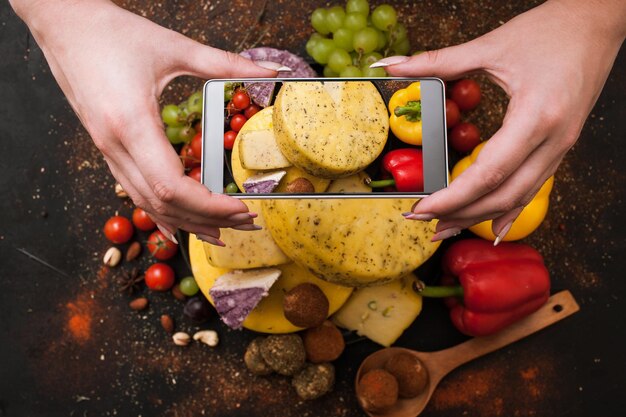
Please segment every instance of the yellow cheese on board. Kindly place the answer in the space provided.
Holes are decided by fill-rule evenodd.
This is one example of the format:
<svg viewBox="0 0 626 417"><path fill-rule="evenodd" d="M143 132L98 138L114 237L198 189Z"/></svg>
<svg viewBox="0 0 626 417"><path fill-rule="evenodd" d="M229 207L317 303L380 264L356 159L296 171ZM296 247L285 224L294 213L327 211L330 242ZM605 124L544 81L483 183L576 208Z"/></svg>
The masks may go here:
<svg viewBox="0 0 626 417"><path fill-rule="evenodd" d="M234 180L240 190L244 190L243 184L248 178L266 172L261 170L250 170L243 168L241 161L239 147L239 138L247 132L257 130L273 130L273 125L272 118L273 106L265 108L250 118L244 125L238 134L233 146L231 157L231 167ZM285 192L287 184L298 178L302 177L308 179L313 185L317 193L324 192L331 182L327 179L318 178L303 171L299 167L292 166L285 169L286 174L282 179L279 185L274 191L278 193Z"/></svg>
<svg viewBox="0 0 626 417"><path fill-rule="evenodd" d="M417 278L411 273L399 279L377 287L370 287L357 289L346 303L332 318L333 322L340 327L355 331L360 335L368 338L375 342L387 347L393 344L411 324L421 312L422 304L422 298L412 288L412 284Z"/></svg>
<svg viewBox="0 0 626 417"><path fill-rule="evenodd" d="M252 231L244 231L227 228L222 228L220 238L227 246L221 247L205 243L205 249L208 261L215 267L235 269L245 269L272 266L292 262L275 243L268 229L262 213L261 201L257 200L243 200L251 212L258 213L258 217L254 219L255 224L261 226L262 230Z"/></svg>
<svg viewBox="0 0 626 417"><path fill-rule="evenodd" d="M372 188L365 184L365 180L370 177L366 173L361 172L341 179L333 180L325 192L330 193L368 193L372 192Z"/></svg>
<svg viewBox="0 0 626 417"><path fill-rule="evenodd" d="M425 222L405 219L401 214L411 210L415 199L316 199L312 200L265 200L262 205L265 221L276 243L290 259L300 264L320 278L342 285L357 287L382 284L401 277L417 268L431 256L439 246L440 242L431 242L437 221Z"/></svg>
<svg viewBox="0 0 626 417"><path fill-rule="evenodd" d="M389 118L384 101L377 89L371 82L315 82L284 83L275 100L273 113L274 135L283 155L295 165L312 175L322 178L336 179L362 171L380 155L387 141L389 126Z"/></svg>
<svg viewBox="0 0 626 417"><path fill-rule="evenodd" d="M250 314L243 323L243 327L257 332L278 334L279 333L289 333L302 330L292 324L283 316L283 298L285 292L302 283L313 283L321 289L329 300L329 316L335 312L348 300L353 289L333 284L320 280L304 269L293 263L276 266L282 271L280 277L271 288L268 296L263 299ZM200 289L212 304L209 292L217 278L232 270L212 266L206 259L203 242L190 235L189 240L189 255L193 274Z"/></svg>
<svg viewBox="0 0 626 417"><path fill-rule="evenodd" d="M241 164L245 169L268 170L278 169L288 167L292 165L284 156L278 147L273 133L273 129L266 129L264 130L246 130L241 133L238 142L238 146Z"/></svg>

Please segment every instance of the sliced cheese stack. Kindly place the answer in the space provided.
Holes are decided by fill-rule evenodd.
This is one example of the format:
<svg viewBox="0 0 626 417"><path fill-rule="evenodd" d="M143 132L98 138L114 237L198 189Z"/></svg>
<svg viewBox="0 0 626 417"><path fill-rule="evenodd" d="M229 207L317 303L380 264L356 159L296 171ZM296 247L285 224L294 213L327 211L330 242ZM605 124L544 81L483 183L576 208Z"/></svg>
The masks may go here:
<svg viewBox="0 0 626 417"><path fill-rule="evenodd" d="M389 124L387 110L380 94L371 82L297 82L283 84L275 100L273 116L274 136L283 155L296 166L316 177L332 179L344 177L362 171L377 158L383 150L388 137Z"/></svg>

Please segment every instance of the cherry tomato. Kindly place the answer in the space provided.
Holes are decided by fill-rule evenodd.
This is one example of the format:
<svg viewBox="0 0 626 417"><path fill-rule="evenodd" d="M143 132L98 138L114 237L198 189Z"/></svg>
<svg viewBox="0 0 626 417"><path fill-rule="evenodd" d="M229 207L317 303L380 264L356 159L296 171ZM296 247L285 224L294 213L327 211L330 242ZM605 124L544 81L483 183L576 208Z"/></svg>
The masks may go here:
<svg viewBox="0 0 626 417"><path fill-rule="evenodd" d="M227 116L233 116L233 115L241 113L242 110L237 109L234 105L232 101L229 101L226 107Z"/></svg>
<svg viewBox="0 0 626 417"><path fill-rule="evenodd" d="M134 209L132 217L132 221L136 228L142 231L148 232L156 228L156 224L149 216L146 211L138 207Z"/></svg>
<svg viewBox="0 0 626 417"><path fill-rule="evenodd" d="M446 99L446 116L447 128L450 129L457 125L460 121L460 111L458 105L454 101L450 99Z"/></svg>
<svg viewBox="0 0 626 417"><path fill-rule="evenodd" d="M180 157L184 167L187 170L191 169L200 165L200 159L196 157L193 153L192 149L191 144L185 144L181 149L180 153Z"/></svg>
<svg viewBox="0 0 626 417"><path fill-rule="evenodd" d="M261 110L260 106L259 106L255 104L251 104L244 110L244 114L247 119L251 119L250 118Z"/></svg>
<svg viewBox="0 0 626 417"><path fill-rule="evenodd" d="M245 116L240 114L236 114L231 118L230 125L231 129L236 132L239 132L247 120Z"/></svg>
<svg viewBox="0 0 626 417"><path fill-rule="evenodd" d="M470 79L462 79L454 84L452 88L451 95L452 100L454 100L458 106L460 110L465 111L473 109L478 105L481 99L481 92L479 84L475 81Z"/></svg>
<svg viewBox="0 0 626 417"><path fill-rule="evenodd" d="M197 121L193 126L193 127L196 132L201 132L202 128L202 123L201 121Z"/></svg>
<svg viewBox="0 0 626 417"><path fill-rule="evenodd" d="M149 237L146 243L146 247L153 257L159 260L166 260L171 258L176 255L178 249L178 245L166 238L164 234L159 230L155 230Z"/></svg>
<svg viewBox="0 0 626 417"><path fill-rule="evenodd" d="M175 279L175 274L173 269L169 265L162 263L155 263L146 270L145 275L145 282L148 288L155 291L167 291L174 285Z"/></svg>
<svg viewBox="0 0 626 417"><path fill-rule="evenodd" d="M234 93L231 101L236 109L243 110L247 108L250 104L250 98L248 94L245 90L238 90Z"/></svg>
<svg viewBox="0 0 626 417"><path fill-rule="evenodd" d="M230 130L231 131L227 131L224 135L224 148L230 150L232 150L235 140L237 136L237 132Z"/></svg>
<svg viewBox="0 0 626 417"><path fill-rule="evenodd" d="M128 242L131 238L133 236L134 230L133 226L130 220L122 216L112 216L105 224L104 229L104 233L106 238L113 243L118 244L122 244Z"/></svg>
<svg viewBox="0 0 626 417"><path fill-rule="evenodd" d="M200 161L202 158L202 136L201 132L198 132L193 138L190 144L192 155Z"/></svg>
<svg viewBox="0 0 626 417"><path fill-rule="evenodd" d="M201 167L196 167L192 169L187 175L193 179L199 182L201 182Z"/></svg>
<svg viewBox="0 0 626 417"><path fill-rule="evenodd" d="M474 124L467 122L462 122L452 129L449 136L451 146L457 151L463 153L468 153L474 149L480 142L480 133L478 129Z"/></svg>

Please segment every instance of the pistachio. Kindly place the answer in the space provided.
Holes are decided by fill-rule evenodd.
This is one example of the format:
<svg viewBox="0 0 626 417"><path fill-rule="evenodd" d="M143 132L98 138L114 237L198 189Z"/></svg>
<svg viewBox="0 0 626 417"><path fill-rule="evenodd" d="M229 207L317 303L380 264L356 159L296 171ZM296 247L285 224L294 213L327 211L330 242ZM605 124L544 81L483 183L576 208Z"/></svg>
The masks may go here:
<svg viewBox="0 0 626 417"><path fill-rule="evenodd" d="M110 267L114 267L118 265L120 263L122 255L120 250L118 248L114 247L110 247L105 253L103 259L103 263L108 266Z"/></svg>
<svg viewBox="0 0 626 417"><path fill-rule="evenodd" d="M174 322L172 318L168 315L165 314L161 316L160 321L161 325L166 332L170 334L174 333Z"/></svg>
<svg viewBox="0 0 626 417"><path fill-rule="evenodd" d="M172 338L174 342L177 346L186 346L190 343L191 339L190 335L184 332L176 332L172 337Z"/></svg>
<svg viewBox="0 0 626 417"><path fill-rule="evenodd" d="M204 330L196 332L193 336L193 339L201 342L208 345L208 346L213 347L217 346L219 342L219 338L217 332L210 330Z"/></svg>
<svg viewBox="0 0 626 417"><path fill-rule="evenodd" d="M114 188L115 190L115 194L120 198L126 198L130 197L128 195L121 185L122 184L116 183Z"/></svg>
<svg viewBox="0 0 626 417"><path fill-rule="evenodd" d="M148 305L149 302L147 298L143 297L142 297L132 300L129 304L130 308L136 311L140 311L145 309Z"/></svg>
<svg viewBox="0 0 626 417"><path fill-rule="evenodd" d="M130 244L126 253L126 261L131 261L135 259L140 255L142 248L140 243L136 241L135 241Z"/></svg>

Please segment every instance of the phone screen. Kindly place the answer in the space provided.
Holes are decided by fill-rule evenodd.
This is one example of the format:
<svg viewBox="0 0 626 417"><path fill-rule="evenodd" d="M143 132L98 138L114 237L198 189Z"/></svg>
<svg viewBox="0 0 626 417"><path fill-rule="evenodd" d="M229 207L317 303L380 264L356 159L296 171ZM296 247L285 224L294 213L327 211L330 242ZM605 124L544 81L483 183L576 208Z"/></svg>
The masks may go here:
<svg viewBox="0 0 626 417"><path fill-rule="evenodd" d="M204 85L202 182L213 192L224 193L242 198L377 198L428 195L448 185L445 114L445 97L443 81L434 78L416 79L385 78L375 79L279 79L211 80Z"/></svg>

